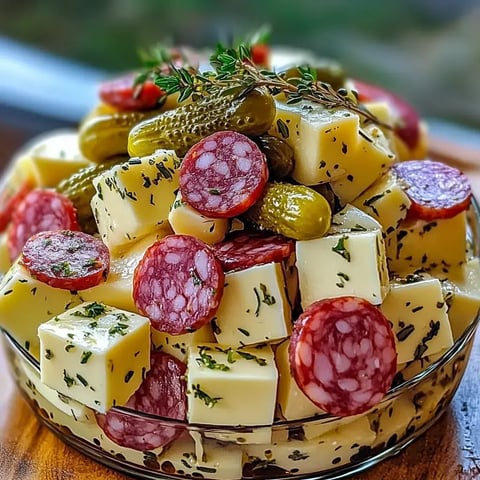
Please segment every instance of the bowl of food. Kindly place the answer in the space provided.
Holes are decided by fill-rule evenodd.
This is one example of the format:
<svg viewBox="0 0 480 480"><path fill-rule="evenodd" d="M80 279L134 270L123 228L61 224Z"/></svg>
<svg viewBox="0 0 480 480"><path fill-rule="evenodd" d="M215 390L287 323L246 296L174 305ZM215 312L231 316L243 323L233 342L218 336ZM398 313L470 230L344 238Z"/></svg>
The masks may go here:
<svg viewBox="0 0 480 480"><path fill-rule="evenodd" d="M322 479L345 478L398 453L428 429L445 411L459 386L468 361L478 321L480 273L477 242L479 212L464 173L428 156L426 126L410 105L385 90L347 77L337 65L318 61L271 70L253 45L241 44L234 48L218 46L208 68L195 66L190 52L156 52L154 67L101 85L100 102L75 131L49 133L15 158L4 178L0 266L4 274L0 286L0 326L11 374L35 414L65 442L94 459L117 470L145 479Z"/></svg>

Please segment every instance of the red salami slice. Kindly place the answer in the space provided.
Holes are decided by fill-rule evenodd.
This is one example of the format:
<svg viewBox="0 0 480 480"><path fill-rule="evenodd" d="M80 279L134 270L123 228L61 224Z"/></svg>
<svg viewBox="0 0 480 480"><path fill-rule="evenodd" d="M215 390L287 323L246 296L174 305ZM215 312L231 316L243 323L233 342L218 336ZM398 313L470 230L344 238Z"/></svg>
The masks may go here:
<svg viewBox="0 0 480 480"><path fill-rule="evenodd" d="M243 134L231 131L221 131L208 136L191 148L184 157L180 170L179 180L181 193L184 200L202 214L215 218L228 218L236 216L244 212L260 198L268 178L268 170L265 156L256 144Z"/></svg>
<svg viewBox="0 0 480 480"><path fill-rule="evenodd" d="M65 196L53 190L47 189L36 189L29 192L18 205L12 215L12 219L8 231L8 246L11 260L14 261L20 254L26 242L33 234L49 230L80 230L77 219L76 210L72 202Z"/></svg>
<svg viewBox="0 0 480 480"><path fill-rule="evenodd" d="M347 296L336 298L330 298L318 301L309 306L300 316L294 325L289 351L290 364L293 377L301 390L313 403L327 412L337 416L347 416L362 413L378 403L389 389L396 372L397 357L393 332L388 321L378 309L367 301L358 297Z"/></svg>
<svg viewBox="0 0 480 480"><path fill-rule="evenodd" d="M160 331L172 334L180 334L195 331L210 321L217 309L223 293L224 274L220 263L207 245L194 237L186 235L169 235L148 248L135 270L133 282L133 297L138 310L150 319L153 327Z"/></svg>
<svg viewBox="0 0 480 480"><path fill-rule="evenodd" d="M187 366L174 357L164 352L151 352L151 368L138 390L130 398L125 407L135 411L177 420L185 420L187 407L185 374ZM97 414L96 418L99 426L112 441L121 446L141 451L146 451L167 445L181 434L184 429L182 425L176 426L160 420L150 420L134 414L123 413L115 408L104 414Z"/></svg>
<svg viewBox="0 0 480 480"><path fill-rule="evenodd" d="M394 164L393 169L406 188L406 192L411 202L408 214L411 218L417 218L429 221L432 220L450 218L467 209L471 201L471 188L469 180L466 175L459 170L438 161L426 160L411 160Z"/></svg>
<svg viewBox="0 0 480 480"><path fill-rule="evenodd" d="M70 290L83 290L97 285L108 276L110 257L108 249L102 241L88 234L78 231L61 230L59 231L45 231L34 235L27 240L22 252L21 261L36 279L53 287Z"/></svg>
<svg viewBox="0 0 480 480"><path fill-rule="evenodd" d="M294 241L281 235L256 232L240 232L230 236L225 240L212 246L213 251L222 264L224 271L243 270L255 266L275 262L280 262L289 258L295 249Z"/></svg>

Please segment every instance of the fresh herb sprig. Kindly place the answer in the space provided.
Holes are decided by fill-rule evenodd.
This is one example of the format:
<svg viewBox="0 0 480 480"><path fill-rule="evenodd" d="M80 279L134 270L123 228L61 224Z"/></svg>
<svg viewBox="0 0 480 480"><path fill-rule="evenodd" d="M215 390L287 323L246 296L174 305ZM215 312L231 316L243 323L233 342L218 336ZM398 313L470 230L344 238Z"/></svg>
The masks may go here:
<svg viewBox="0 0 480 480"><path fill-rule="evenodd" d="M189 66L181 67L170 62L167 69L158 68L146 74L168 95L179 93L179 102L191 98L195 100L203 96L220 93L238 92L239 96L245 95L255 88L261 87L266 88L272 95L285 94L287 104L293 104L306 101L322 105L327 109L342 108L355 113L376 124L388 128L392 127L382 122L366 108L363 104L352 98L347 89L343 88L336 90L329 84L318 80L316 70L313 66L307 65L297 67L299 76L287 78L284 74L255 65L252 59L252 51L249 43L241 43L234 47L227 47L218 43L214 52L210 57L210 61L213 71L201 72L197 69Z"/></svg>

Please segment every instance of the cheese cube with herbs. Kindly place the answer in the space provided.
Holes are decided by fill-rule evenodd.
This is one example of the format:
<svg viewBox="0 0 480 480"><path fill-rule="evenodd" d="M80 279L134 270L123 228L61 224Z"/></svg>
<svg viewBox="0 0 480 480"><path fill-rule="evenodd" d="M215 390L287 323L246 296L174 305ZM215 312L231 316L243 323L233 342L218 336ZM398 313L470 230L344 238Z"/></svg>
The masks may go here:
<svg viewBox="0 0 480 480"><path fill-rule="evenodd" d="M287 337L291 330L291 308L286 295L284 274L281 263L271 263L252 267L243 270L226 273L223 296L212 323L214 334L219 343L238 346L254 344L269 341L279 340Z"/></svg>
<svg viewBox="0 0 480 480"><path fill-rule="evenodd" d="M110 269L106 281L101 283L96 286L81 291L81 296L84 301L94 301L103 302L111 306L137 313L139 312L135 305L132 294L133 286L133 274L135 269L148 247L171 232L168 228L163 227L144 237L131 245L128 245L126 249L112 255L110 259Z"/></svg>
<svg viewBox="0 0 480 480"><path fill-rule="evenodd" d="M466 261L466 235L467 225L466 212L462 212L451 218L428 221L417 219L406 219L401 222L396 231L387 236L387 254L389 261L389 269L400 276L419 269L430 271L437 271L447 276L450 269L458 267Z"/></svg>
<svg viewBox="0 0 480 480"><path fill-rule="evenodd" d="M275 351L275 359L279 375L277 400L283 416L287 420L296 420L310 417L323 412L320 408L313 404L303 393L298 386L295 380L291 374L288 351L290 340L286 340L278 345Z"/></svg>
<svg viewBox="0 0 480 480"><path fill-rule="evenodd" d="M78 144L78 134L73 131L60 131L51 133L44 137L37 143L33 146L29 153L36 183L39 187L56 187L60 181L68 177L82 168L91 164L80 152Z"/></svg>
<svg viewBox="0 0 480 480"><path fill-rule="evenodd" d="M14 337L16 341L36 358L39 359L39 342L37 334L37 329L40 324L82 302L81 298L76 292L55 288L37 280L31 276L27 269L17 261L8 271L0 282L0 326Z"/></svg>
<svg viewBox="0 0 480 480"><path fill-rule="evenodd" d="M452 333L447 314L447 307L444 299L440 280L426 275L411 275L407 277L390 282L390 291L379 308L392 324L397 348L397 362L400 364L412 361L438 352L453 345Z"/></svg>
<svg viewBox="0 0 480 480"><path fill-rule="evenodd" d="M342 224L342 216L346 219L368 217L370 224L379 225L376 221L365 215L357 216L358 209L348 208L334 216L330 232L324 237L316 239L296 242L296 259L299 278L299 285L302 307L305 308L312 303L323 298L350 295L361 297L375 304L381 304L389 288L388 272L386 266L385 246L380 228L369 229L358 222L352 227L350 222Z"/></svg>
<svg viewBox="0 0 480 480"><path fill-rule="evenodd" d="M273 352L270 346L266 345L237 348L219 344L211 343L192 346L189 353L187 367L188 422L192 423L224 425L269 425L273 422L276 399L278 372L275 364Z"/></svg>
<svg viewBox="0 0 480 480"><path fill-rule="evenodd" d="M182 200L181 192L179 191L173 204L168 217L169 222L175 234L185 234L192 235L208 244L212 244L217 243L223 240L229 228L230 223L228 219L224 218L214 218L206 217Z"/></svg>
<svg viewBox="0 0 480 480"><path fill-rule="evenodd" d="M94 181L96 193L92 199L91 204L102 240L114 252L156 230L168 221L170 208L175 199L178 187L178 170L180 161L173 150L157 150L153 155L141 158L132 158L127 162L115 166L99 175Z"/></svg>
<svg viewBox="0 0 480 480"><path fill-rule="evenodd" d="M409 207L411 203L407 195L395 176L392 172L388 172L352 202L353 205L375 218L381 225L385 233L390 234L397 228L401 221L405 219Z"/></svg>
<svg viewBox="0 0 480 480"><path fill-rule="evenodd" d="M96 302L90 303L86 302L38 326L38 332L41 348L40 357L41 380L46 385L100 412L104 412L113 406L124 405L132 394L138 389L150 367L150 323L148 319L137 314L110 307Z"/></svg>

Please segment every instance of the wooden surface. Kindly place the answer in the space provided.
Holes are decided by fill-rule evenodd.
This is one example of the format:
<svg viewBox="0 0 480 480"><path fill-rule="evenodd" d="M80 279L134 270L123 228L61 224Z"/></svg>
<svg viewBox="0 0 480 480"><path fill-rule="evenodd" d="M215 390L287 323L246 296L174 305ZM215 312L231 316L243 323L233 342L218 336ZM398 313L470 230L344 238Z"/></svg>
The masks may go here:
<svg viewBox="0 0 480 480"><path fill-rule="evenodd" d="M470 362L461 385L450 407L440 420L425 434L396 457L385 461L366 472L352 477L356 480L459 480L480 479L480 337L477 336ZM6 369L5 355L0 346L0 480L125 480L129 477L115 472L91 460L62 443L55 435L39 423L16 389ZM467 148L460 151L454 144L443 141L434 141L435 156L441 157L461 167L471 178L477 198L480 198L480 150ZM6 152L4 142L2 153Z"/></svg>

